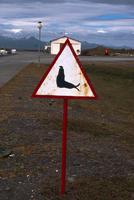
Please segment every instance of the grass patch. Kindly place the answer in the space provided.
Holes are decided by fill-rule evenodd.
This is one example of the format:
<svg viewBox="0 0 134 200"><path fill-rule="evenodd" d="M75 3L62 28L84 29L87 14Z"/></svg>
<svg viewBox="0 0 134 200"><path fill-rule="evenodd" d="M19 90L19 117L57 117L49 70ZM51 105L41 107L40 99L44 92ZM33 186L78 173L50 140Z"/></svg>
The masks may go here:
<svg viewBox="0 0 134 200"><path fill-rule="evenodd" d="M87 134L88 133L91 135L93 135L97 137L104 137L112 135L113 133L112 126L111 128L105 124L99 124L95 122L97 121L93 122L89 121L91 122L86 121L88 120L76 119L69 119L68 126L68 130L77 132L81 132L84 135L83 133Z"/></svg>
<svg viewBox="0 0 134 200"><path fill-rule="evenodd" d="M129 67L129 63L125 68L123 67L118 67L118 66L117 62L115 65L117 65L117 69L116 67L109 67L107 63L107 66L103 65L105 66L101 65L91 65L85 64L84 67L86 69L87 73L90 73L96 75L102 76L106 76L112 78L125 79L129 79L133 81L134 81L134 69L131 67Z"/></svg>
<svg viewBox="0 0 134 200"><path fill-rule="evenodd" d="M115 63L111 64L95 63L94 66L89 64L83 65L89 75L99 97L99 101L79 100L69 100L68 128L68 132L70 131L69 141L72 141L74 150L78 148L84 149L82 152L74 152L72 160L76 158L84 167L79 169L81 172L81 176L85 176L86 169L87 177L77 179L72 183L68 183L67 191L64 197L59 197L59 179L56 183L54 177L60 175L55 173L55 169L60 169L61 163L61 144L63 113L63 100L55 100L51 106L48 99L32 99L31 95L34 89L46 70L46 66L37 67L33 64L26 67L8 83L1 89L0 103L1 107L1 115L0 138L1 144L13 149L16 157L1 160L0 177L10 177L9 183L14 176L14 181L17 185L20 174L23 179L29 171L32 176L31 182L27 184L31 191L31 183L37 188L39 188L39 184L42 180L42 177L47 176L48 182L46 180L41 184L43 199L88 200L126 200L134 198L133 190L134 186L134 182L128 174L133 174L132 168L133 164L131 157L133 150L133 141L134 137L133 132L134 110L134 92L133 94L134 83L133 79L134 73L134 68L129 68L127 63L124 65L115 67ZM83 162L88 159L85 149L88 150L92 149L92 162L89 162L92 168L94 174L98 173L100 169L96 163L100 163L104 171L103 174L100 173L101 178L90 177L90 167ZM105 163L106 159L110 159L111 167L113 167L112 176L107 173L109 168ZM121 171L121 177L115 177L117 171ZM24 185L17 186L20 187L20 194L22 196L21 189L25 190ZM27 197L22 197L22 199L27 199ZM16 186L13 190L16 191ZM114 178L109 178L113 176Z"/></svg>

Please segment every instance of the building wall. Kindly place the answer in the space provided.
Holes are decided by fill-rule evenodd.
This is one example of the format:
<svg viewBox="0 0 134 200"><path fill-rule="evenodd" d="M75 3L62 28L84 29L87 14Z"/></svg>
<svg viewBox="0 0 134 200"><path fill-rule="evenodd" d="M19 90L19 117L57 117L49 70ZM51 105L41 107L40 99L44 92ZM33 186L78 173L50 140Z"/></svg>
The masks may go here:
<svg viewBox="0 0 134 200"><path fill-rule="evenodd" d="M62 38L58 39L54 41L51 42L51 54L55 55L58 54L59 50L60 52L60 47L61 45L59 44L64 44L67 38ZM81 53L81 43L77 41L70 39L69 39L77 55L80 55Z"/></svg>
<svg viewBox="0 0 134 200"><path fill-rule="evenodd" d="M55 55L58 54L60 48L60 44L58 43L51 43L51 54Z"/></svg>

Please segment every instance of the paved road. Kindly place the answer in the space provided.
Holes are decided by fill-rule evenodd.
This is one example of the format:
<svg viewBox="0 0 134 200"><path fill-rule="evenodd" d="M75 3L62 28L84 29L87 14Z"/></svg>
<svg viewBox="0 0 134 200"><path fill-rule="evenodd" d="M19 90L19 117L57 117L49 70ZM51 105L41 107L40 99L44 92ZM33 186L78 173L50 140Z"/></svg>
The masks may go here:
<svg viewBox="0 0 134 200"><path fill-rule="evenodd" d="M20 52L16 55L12 55L0 57L0 87L10 80L10 79L22 69L28 64L33 62L37 63L38 61L38 53L34 52ZM47 56L47 57L42 54L41 57L41 62L50 63L52 61L53 57Z"/></svg>
<svg viewBox="0 0 134 200"><path fill-rule="evenodd" d="M0 87L10 80L10 79L22 69L28 64L33 62L36 63L38 62L38 53L36 52L20 52L16 55L12 55L8 56L0 57ZM88 61L92 62L97 61L105 61L109 62L123 61L134 61L134 57L125 57L127 58L121 57L94 57L88 56L90 57L84 56L80 56L80 60L83 61ZM51 63L54 58L54 56L46 55L42 54L41 57L41 62L43 63L47 63L47 64Z"/></svg>
<svg viewBox="0 0 134 200"><path fill-rule="evenodd" d="M114 62L121 61L119 62L123 61L121 62L126 61L134 61L134 56L132 57L111 57L107 56L109 57L105 56L80 56L80 60L83 61L88 61L92 62L90 61L97 62L95 61L104 62Z"/></svg>

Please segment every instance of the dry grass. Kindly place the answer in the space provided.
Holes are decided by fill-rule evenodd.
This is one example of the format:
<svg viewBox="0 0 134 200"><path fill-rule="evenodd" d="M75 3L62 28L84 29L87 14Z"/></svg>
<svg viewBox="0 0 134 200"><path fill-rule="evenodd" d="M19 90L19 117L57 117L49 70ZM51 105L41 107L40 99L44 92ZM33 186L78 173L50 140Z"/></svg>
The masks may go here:
<svg viewBox="0 0 134 200"><path fill-rule="evenodd" d="M60 193L58 186L59 182L54 184L53 182L48 181L47 185L45 181L44 187L42 187L42 192L46 198L46 199L57 200L62 200L60 199L67 200L71 200L69 199L78 200L86 200L90 199L95 200L129 200L133 199L134 195L133 189L134 185L134 180L130 179L122 178L119 177L107 179L101 179L103 178L98 179L93 177L89 178L83 178L75 180L73 183L68 183L68 188L64 196L59 196L59 191ZM50 198L50 194L51 192L51 196Z"/></svg>
<svg viewBox="0 0 134 200"><path fill-rule="evenodd" d="M134 147L133 149L134 133L134 94L133 90L134 86L134 63L99 63L97 62L92 64L84 63L85 70L89 75L99 97L99 101L75 100L70 100L69 104L68 127L68 165L67 172L68 176L77 175L73 183L68 182L67 193L63 199L85 200L89 199L94 200L120 200L133 199L134 195L132 189L134 185L133 178L134 178L133 169L134 165L133 160ZM41 67L31 64L23 70L0 90L0 110L1 114L0 121L0 146L4 146L10 148L16 157L1 159L0 162L0 188L1 188L0 199L5 200L9 194L10 200L26 199L30 199L31 190L35 188L34 198L39 200L46 199L60 199L59 194L59 179L61 171L61 139L63 100L56 100L51 106L48 99L31 99L31 95L38 82L42 76L47 67L43 65ZM11 191L5 191L3 185L11 187ZM18 185L21 179L22 185ZM58 173L55 173L56 169L58 169ZM29 174L30 179L26 178Z"/></svg>

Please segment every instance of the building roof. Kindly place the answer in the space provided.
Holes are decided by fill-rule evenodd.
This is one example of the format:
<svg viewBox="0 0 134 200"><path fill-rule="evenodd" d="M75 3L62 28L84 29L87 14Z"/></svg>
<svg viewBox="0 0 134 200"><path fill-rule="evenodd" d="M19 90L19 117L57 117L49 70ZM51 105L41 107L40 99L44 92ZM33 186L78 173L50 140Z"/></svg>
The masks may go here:
<svg viewBox="0 0 134 200"><path fill-rule="evenodd" d="M80 41L73 38L71 38L67 36L63 36L58 38L57 38L50 41L51 42L53 42L62 38L65 38L73 40L81 43Z"/></svg>

